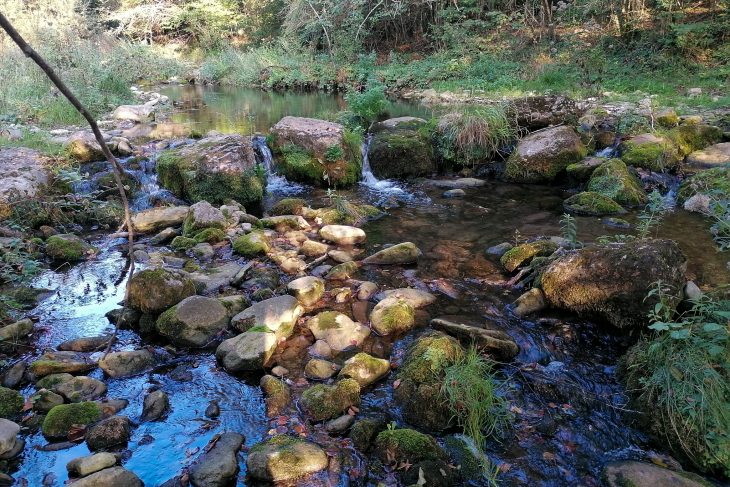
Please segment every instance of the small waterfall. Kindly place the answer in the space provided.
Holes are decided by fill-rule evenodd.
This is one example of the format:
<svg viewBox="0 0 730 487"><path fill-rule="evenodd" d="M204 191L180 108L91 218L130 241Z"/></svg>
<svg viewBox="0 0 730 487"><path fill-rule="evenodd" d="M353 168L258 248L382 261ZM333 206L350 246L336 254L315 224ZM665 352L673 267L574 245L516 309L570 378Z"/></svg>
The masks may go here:
<svg viewBox="0 0 730 487"><path fill-rule="evenodd" d="M372 135L368 134L366 137L362 146L362 165L361 184L366 187L380 193L388 193L392 194L399 193L404 193L407 192L394 181L377 179L372 172L369 160L369 151L372 140Z"/></svg>
<svg viewBox="0 0 730 487"><path fill-rule="evenodd" d="M612 145L601 150L596 152L595 156L600 157L604 157L610 159L616 157L618 154L618 148L621 141L621 137L617 137Z"/></svg>
<svg viewBox="0 0 730 487"><path fill-rule="evenodd" d="M287 195L292 195L306 192L307 188L301 184L290 182L282 175L277 174L274 167L273 155L266 141L266 137L259 135L253 137L253 147L258 161L265 171L267 182L266 191L271 194L275 193Z"/></svg>

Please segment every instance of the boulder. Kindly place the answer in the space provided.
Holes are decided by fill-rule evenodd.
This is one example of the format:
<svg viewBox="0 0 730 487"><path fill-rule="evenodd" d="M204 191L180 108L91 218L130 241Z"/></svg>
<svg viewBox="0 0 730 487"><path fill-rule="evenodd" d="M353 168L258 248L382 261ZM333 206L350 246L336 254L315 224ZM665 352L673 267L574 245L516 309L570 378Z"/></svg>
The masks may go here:
<svg viewBox="0 0 730 487"><path fill-rule="evenodd" d="M604 469L603 474L607 487L622 487L626 486L637 487L655 487L659 486L672 487L707 487L710 483L695 474L679 471L674 471L652 464L633 461L623 461L608 464Z"/></svg>
<svg viewBox="0 0 730 487"><path fill-rule="evenodd" d="M563 206L564 210L568 213L576 215L589 216L605 216L625 214L626 210L618 203L609 197L596 192L585 191L574 195L564 201Z"/></svg>
<svg viewBox="0 0 730 487"><path fill-rule="evenodd" d="M170 406L168 394L161 390L156 390L146 395L143 404L143 411L141 417L141 421L156 421L163 417L169 409Z"/></svg>
<svg viewBox="0 0 730 487"><path fill-rule="evenodd" d="M94 251L94 248L79 237L72 234L60 234L49 237L46 241L45 253L52 260L56 262L75 262L83 260Z"/></svg>
<svg viewBox="0 0 730 487"><path fill-rule="evenodd" d="M233 242L233 249L236 253L245 257L255 257L259 255L266 254L271 251L269 240L263 232L255 231L239 237Z"/></svg>
<svg viewBox="0 0 730 487"><path fill-rule="evenodd" d="M132 223L136 232L143 233L148 233L155 232L170 227L174 227L182 225L189 212L189 206L174 206L172 207L161 207L153 208L137 213L132 216Z"/></svg>
<svg viewBox="0 0 730 487"><path fill-rule="evenodd" d="M237 454L243 444L244 438L240 433L227 432L220 435L211 448L206 448L202 454L189 469L191 483L196 487L224 487L230 485L235 478L239 470Z"/></svg>
<svg viewBox="0 0 730 487"><path fill-rule="evenodd" d="M39 151L23 148L0 148L0 200L11 201L19 199L32 198L39 194L50 182L49 175L47 168L51 163L51 159L44 156Z"/></svg>
<svg viewBox="0 0 730 487"><path fill-rule="evenodd" d="M718 167L701 171L686 180L681 184L677 194L679 202L686 203L692 198L696 196L702 197L706 200L706 204L696 206L701 207L709 207L710 201L714 199L718 199L722 200L730 198L730 167Z"/></svg>
<svg viewBox="0 0 730 487"><path fill-rule="evenodd" d="M290 336L297 321L302 314L304 310L295 297L287 295L272 298L261 301L255 304L233 317L230 324L239 331L249 331L253 329L261 329L275 333L278 338L286 338Z"/></svg>
<svg viewBox="0 0 730 487"><path fill-rule="evenodd" d="M491 355L498 361L507 362L514 358L519 352L519 348L513 339L503 331L477 327L438 318L431 321L431 327L456 338L461 342L468 346L472 344Z"/></svg>
<svg viewBox="0 0 730 487"><path fill-rule="evenodd" d="M10 417L17 416L22 410L25 401L22 395L17 391L4 387L0 387L0 417Z"/></svg>
<svg viewBox="0 0 730 487"><path fill-rule="evenodd" d="M70 430L73 425L89 425L99 420L102 414L100 406L95 402L82 402L80 403L64 404L53 407L48 413L42 423L42 431L44 436L49 439L55 439L66 438Z"/></svg>
<svg viewBox="0 0 730 487"><path fill-rule="evenodd" d="M320 229L320 237L325 240L342 246L355 245L364 242L366 238L365 232L361 229L356 227L341 225L326 225Z"/></svg>
<svg viewBox="0 0 730 487"><path fill-rule="evenodd" d="M270 228L282 233L295 230L308 230L312 228L307 221L300 215L282 215L278 216L272 216L261 219L260 224L266 228Z"/></svg>
<svg viewBox="0 0 730 487"><path fill-rule="evenodd" d="M0 418L0 457L12 451L15 447L18 440L17 436L20 431L20 426L17 424L9 420Z"/></svg>
<svg viewBox="0 0 730 487"><path fill-rule="evenodd" d="M49 351L40 356L36 361L32 362L29 368L30 372L36 377L43 377L51 374L70 373L82 373L96 368L96 364L85 354L74 352L53 352Z"/></svg>
<svg viewBox="0 0 730 487"><path fill-rule="evenodd" d="M169 150L160 155L157 162L158 179L161 185L180 198L195 201L205 200L213 204L222 204L231 199L243 205L260 203L263 197L264 181L257 171L257 165L251 137L246 137L239 135L219 135L205 138L192 144Z"/></svg>
<svg viewBox="0 0 730 487"><path fill-rule="evenodd" d="M725 166L730 164L730 142L726 142L713 145L701 150L694 151L687 156L686 160L687 164L695 168L708 169L715 167Z"/></svg>
<svg viewBox="0 0 730 487"><path fill-rule="evenodd" d="M0 341L4 345L8 345L8 348L15 348L11 344L20 342L23 339L32 333L34 329L34 323L28 318L10 324L0 328Z"/></svg>
<svg viewBox="0 0 730 487"><path fill-rule="evenodd" d="M274 332L268 331L258 331L254 328L249 331L243 333L233 338L223 341L216 350L216 357L229 372L255 371L262 369L267 361L271 358L278 342L277 336Z"/></svg>
<svg viewBox="0 0 730 487"><path fill-rule="evenodd" d="M631 173L624 162L618 159L613 159L602 164L594 170L586 187L586 191L595 192L609 198L622 205L635 206L643 205L647 203L648 197L642 186L638 178Z"/></svg>
<svg viewBox="0 0 730 487"><path fill-rule="evenodd" d="M350 379L345 379L338 382L334 385L318 384L311 386L304 391L300 399L300 404L305 413L314 421L323 421L331 419L338 416L353 406L358 406L360 403L360 387L357 381Z"/></svg>
<svg viewBox="0 0 730 487"><path fill-rule="evenodd" d="M54 387L53 391L63 396L68 402L76 402L91 401L101 397L107 392L107 386L99 380L83 376L79 376L64 382Z"/></svg>
<svg viewBox="0 0 730 487"><path fill-rule="evenodd" d="M319 257L324 255L328 253L329 249L329 245L311 240L306 240L302 245L300 249L301 253L308 257Z"/></svg>
<svg viewBox="0 0 730 487"><path fill-rule="evenodd" d="M398 288L400 289L387 290L378 295L378 299L382 295L382 299L391 298L397 298L405 301L415 308L422 308L432 304L437 300L436 296L426 291L412 288Z"/></svg>
<svg viewBox="0 0 730 487"><path fill-rule="evenodd" d="M149 104L144 104L142 105L121 105L115 109L112 115L113 118L119 120L127 120L139 123L144 122L149 122L154 120L154 106Z"/></svg>
<svg viewBox="0 0 730 487"><path fill-rule="evenodd" d="M282 380L270 375L264 375L260 381L260 385L264 394L267 413L267 417L276 417L283 413L291 401L291 392L289 386Z"/></svg>
<svg viewBox="0 0 730 487"><path fill-rule="evenodd" d="M399 387L394 390L395 401L402 409L403 417L408 423L420 428L437 431L448 428L452 423L453 414L448 406L448 402L442 391L442 386L446 368L461 358L465 352L463 348L457 340L440 332L430 332L418 338L407 350L403 361L398 370L397 379L401 381Z"/></svg>
<svg viewBox="0 0 730 487"><path fill-rule="evenodd" d="M304 208L308 207L308 204L306 200L299 198L283 198L273 205L269 211L269 215L275 216L288 215L301 215Z"/></svg>
<svg viewBox="0 0 730 487"><path fill-rule="evenodd" d="M540 282L547 301L551 306L572 311L581 315L605 321L619 328L631 328L644 329L648 320L647 315L657 302L658 296L647 297L648 290L658 281L676 291L681 290L685 282L686 259L676 242L668 240L639 240L631 242L601 246L593 246L570 252L554 260L543 272Z"/></svg>
<svg viewBox="0 0 730 487"><path fill-rule="evenodd" d="M175 345L185 347L206 347L227 329L229 322L229 314L227 309L218 299L200 296L189 296L165 312L156 320L155 327L158 333L167 338Z"/></svg>
<svg viewBox="0 0 730 487"><path fill-rule="evenodd" d="M370 334L369 328L351 320L348 316L335 311L327 311L318 314L307 322L307 325L317 340L322 340L333 350L339 352L359 347L362 343Z"/></svg>
<svg viewBox="0 0 730 487"><path fill-rule="evenodd" d="M30 400L33 406L33 410L42 413L47 413L54 407L58 405L64 404L64 399L61 395L49 390L41 388L30 398Z"/></svg>
<svg viewBox="0 0 730 487"><path fill-rule="evenodd" d="M107 468L115 466L117 462L117 458L114 454L106 452L101 452L90 455L74 459L69 462L66 467L70 476L77 477L84 477Z"/></svg>
<svg viewBox="0 0 730 487"><path fill-rule="evenodd" d="M339 378L349 378L357 381L361 388L365 388L386 376L390 370L390 361L374 357L366 353L362 352L355 355L346 361L339 373Z"/></svg>
<svg viewBox="0 0 730 487"><path fill-rule="evenodd" d="M209 267L202 271L198 272L188 273L187 276L194 284L195 289L202 293L212 293L230 285L243 268L241 265L234 261L230 261L221 265Z"/></svg>
<svg viewBox="0 0 730 487"><path fill-rule="evenodd" d="M372 173L379 178L395 178L402 179L430 175L436 171L436 159L425 120L412 117L401 117L374 124L371 131L373 135L368 151L368 157Z"/></svg>
<svg viewBox="0 0 730 487"><path fill-rule="evenodd" d="M533 288L520 296L514 303L514 313L520 317L524 317L528 315L545 309L547 305L544 294L540 288Z"/></svg>
<svg viewBox="0 0 730 487"><path fill-rule="evenodd" d="M625 141L620 145L619 150L621 156L621 160L627 165L658 172L674 168L679 164L680 158L677 147L669 138L649 133L640 134Z"/></svg>
<svg viewBox="0 0 730 487"><path fill-rule="evenodd" d="M110 339L110 336L98 336L94 337L84 337L68 340L63 342L56 347L60 351L87 352L94 352L99 350L107 345Z"/></svg>
<svg viewBox="0 0 730 487"><path fill-rule="evenodd" d="M99 361L99 367L109 376L113 378L125 377L140 374L150 369L156 362L154 354L146 349L138 350L114 352L108 354Z"/></svg>
<svg viewBox="0 0 730 487"><path fill-rule="evenodd" d="M104 450L126 444L129 441L131 432L131 423L128 417L115 415L105 419L95 424L88 429L86 435L86 441L88 448L92 451Z"/></svg>
<svg viewBox="0 0 730 487"><path fill-rule="evenodd" d="M299 181L321 185L343 187L357 182L360 177L361 150L359 138L350 136L342 125L322 120L286 116L271 128L271 147L276 159L277 169L290 180Z"/></svg>
<svg viewBox="0 0 730 487"><path fill-rule="evenodd" d="M292 295L304 306L312 306L320 300L324 294L325 290L325 281L320 278L312 276L307 276L291 281L287 286L288 292Z"/></svg>
<svg viewBox="0 0 730 487"><path fill-rule="evenodd" d="M411 242L405 242L385 248L370 256L364 259L361 263L368 265L382 265L411 264L416 263L423 253Z"/></svg>
<svg viewBox="0 0 730 487"><path fill-rule="evenodd" d="M570 165L583 159L586 154L586 148L573 128L566 126L560 126L533 133L520 140L515 150L507 162L504 177L509 181L529 183L551 182Z"/></svg>
<svg viewBox="0 0 730 487"><path fill-rule="evenodd" d="M553 254L558 248L557 244L549 240L535 240L537 241L522 244L512 248L503 254L500 261L508 272L512 272L521 267L530 263L536 257L547 257Z"/></svg>
<svg viewBox="0 0 730 487"><path fill-rule="evenodd" d="M195 284L186 276L163 269L149 269L134 274L129 285L128 305L132 308L147 314L158 314L170 308L188 297L196 294Z"/></svg>
<svg viewBox="0 0 730 487"><path fill-rule="evenodd" d="M557 95L543 95L519 98L512 101L512 107L517 117L517 122L520 127L530 130L535 130L547 127L566 123L571 124L578 120L581 114L581 109L576 101L568 97Z"/></svg>
<svg viewBox="0 0 730 487"><path fill-rule="evenodd" d="M598 157L594 156L585 158L581 161L570 165L565 168L569 179L573 183L584 183L588 181L595 169L607 161L606 157Z"/></svg>
<svg viewBox="0 0 730 487"><path fill-rule="evenodd" d="M192 237L202 230L211 229L223 229L226 225L226 218L220 209L216 208L206 201L199 201L189 207L188 213L183 224L183 232L185 236ZM201 242L204 240L197 240Z"/></svg>
<svg viewBox="0 0 730 487"><path fill-rule="evenodd" d="M326 469L329 462L325 451L317 445L302 439L284 435L278 435L266 441L253 446L249 452L247 460L247 468L250 476L257 480L265 482L283 482L296 480Z"/></svg>
<svg viewBox="0 0 730 487"><path fill-rule="evenodd" d="M408 301L394 297L389 297L379 302L374 308L370 316L371 327L377 333L382 336L397 334L401 334L411 330L415 324L415 309Z"/></svg>
<svg viewBox="0 0 730 487"><path fill-rule="evenodd" d="M93 133L84 131L79 131L70 135L66 142L66 147L70 155L78 161L83 163L104 160L105 156Z"/></svg>
<svg viewBox="0 0 730 487"><path fill-rule="evenodd" d="M444 452L432 436L417 431L412 429L389 429L379 433L376 438L374 448L377 455L382 461L387 462L394 460L398 462L407 462L411 464L426 460L438 460L447 458Z"/></svg>
<svg viewBox="0 0 730 487"><path fill-rule="evenodd" d="M107 468L80 479L74 482L74 487L106 487L110 486L119 487L144 487L142 481L132 472L121 467L116 466L111 468Z"/></svg>
<svg viewBox="0 0 730 487"><path fill-rule="evenodd" d="M358 272L359 268L358 264L355 261L339 264L331 268L327 273L325 277L328 280L342 281L350 279Z"/></svg>
<svg viewBox="0 0 730 487"><path fill-rule="evenodd" d="M317 380L327 380L336 374L340 368L339 366L331 362L321 359L315 358L308 361L304 370L306 377Z"/></svg>

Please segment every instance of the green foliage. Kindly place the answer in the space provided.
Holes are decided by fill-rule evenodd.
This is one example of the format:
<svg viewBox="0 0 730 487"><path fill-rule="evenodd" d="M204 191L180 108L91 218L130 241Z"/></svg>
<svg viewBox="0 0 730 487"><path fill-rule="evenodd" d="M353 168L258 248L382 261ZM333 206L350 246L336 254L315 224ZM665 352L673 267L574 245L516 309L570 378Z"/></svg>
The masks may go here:
<svg viewBox="0 0 730 487"><path fill-rule="evenodd" d="M497 392L495 377L492 371L492 364L482 357L476 348L472 348L446 369L442 390L448 400L449 406L454 416L466 435L473 439L479 448L484 448L486 437L493 433L505 422L507 413L506 402Z"/></svg>
<svg viewBox="0 0 730 487"><path fill-rule="evenodd" d="M640 342L626 355L628 388L636 394L639 405L649 414L652 429L655 434L666 437L674 450L683 453L700 470L730 475L730 342L727 325L730 315L730 301L713 299L706 296L695 302L689 311L675 317L663 303L673 296L658 282L649 295L660 295L659 301L650 315L653 323L650 328L656 332L652 339Z"/></svg>
<svg viewBox="0 0 730 487"><path fill-rule="evenodd" d="M516 125L509 115L509 111L506 105L496 104L482 107L468 109L446 115L439 120L437 127L439 147L442 156L445 160L457 162L461 165L471 165L481 162L489 161L506 145L517 138Z"/></svg>
<svg viewBox="0 0 730 487"><path fill-rule="evenodd" d="M34 131L22 130L22 136L18 139L0 139L0 147L22 147L36 150L49 157L62 158L66 156L67 152L62 143L56 142L50 139L46 133L41 131Z"/></svg>
<svg viewBox="0 0 730 487"><path fill-rule="evenodd" d="M387 107L387 101L385 97L385 89L383 85L371 83L368 88L361 92L355 91L348 92L345 96L345 101L347 102L349 110L369 123L371 123L384 113Z"/></svg>
<svg viewBox="0 0 730 487"><path fill-rule="evenodd" d="M639 222L636 226L637 232L637 236L642 239L650 236L652 230L660 224L668 209L666 202L660 193L655 190L649 196L649 200L644 210L639 215Z"/></svg>
<svg viewBox="0 0 730 487"><path fill-rule="evenodd" d="M574 247L578 247L583 245L577 240L577 226L576 219L571 215L565 212L560 219L560 224L561 228L562 236L565 240L571 243Z"/></svg>
<svg viewBox="0 0 730 487"><path fill-rule="evenodd" d="M8 283L19 284L28 282L31 278L38 274L42 268L38 258L38 247L33 242L29 242L18 239L11 239L0 244L0 283Z"/></svg>
<svg viewBox="0 0 730 487"><path fill-rule="evenodd" d="M344 152L342 148L338 145L333 145L328 147L324 155L327 162L335 162L344 159Z"/></svg>

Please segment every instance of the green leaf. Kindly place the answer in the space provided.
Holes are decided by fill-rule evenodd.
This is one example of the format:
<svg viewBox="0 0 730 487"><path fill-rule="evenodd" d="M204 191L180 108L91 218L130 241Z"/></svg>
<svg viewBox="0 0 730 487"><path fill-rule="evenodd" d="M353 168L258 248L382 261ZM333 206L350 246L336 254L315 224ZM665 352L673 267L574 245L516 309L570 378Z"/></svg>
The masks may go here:
<svg viewBox="0 0 730 487"><path fill-rule="evenodd" d="M685 328L682 329L673 331L670 334L671 338L676 339L686 339L689 335L689 329Z"/></svg>
<svg viewBox="0 0 730 487"><path fill-rule="evenodd" d="M723 329L724 327L716 323L707 323L703 326L703 330L706 332L713 332L718 331Z"/></svg>
<svg viewBox="0 0 730 487"><path fill-rule="evenodd" d="M669 326L667 323L661 322L657 322L649 326L650 329L657 331L665 331L669 330Z"/></svg>

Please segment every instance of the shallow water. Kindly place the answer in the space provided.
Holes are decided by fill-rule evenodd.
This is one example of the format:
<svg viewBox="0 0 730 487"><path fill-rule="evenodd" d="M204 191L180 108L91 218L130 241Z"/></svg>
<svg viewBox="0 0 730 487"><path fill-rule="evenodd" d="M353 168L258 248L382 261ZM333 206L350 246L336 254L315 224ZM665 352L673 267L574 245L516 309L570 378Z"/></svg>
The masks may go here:
<svg viewBox="0 0 730 487"><path fill-rule="evenodd" d="M511 363L500 367L501 392L510 403L510 419L500 437L489 443L488 455L502 470L502 485L598 485L603 464L618 459L644 459L664 455L664 447L649 444L646 435L632 427L625 409L627 397L616 376L616 361L631 343L602 326L558 313L545 313L536 319L522 320L512 315L509 305L520 293L505 286L506 277L497 260L486 256L484 249L498 243L545 235L559 235L564 191L557 187L525 186L491 182L480 188L467 189L464 199L448 199L427 182L378 184L372 181L341 193L353 201L373 203L387 209L388 215L363 226L368 235L366 254L386 244L412 240L425 254L416 267L365 270L363 276L389 287L417 287L434 291L440 299L428 310L432 316L458 316L463 322L496 327L509 333L521 347L520 355ZM244 434L246 447L256 443L278 424L267 419L257 378L235 377L218 368L211 351L182 356L183 362L132 378L107 380L109 398L125 398L131 402L121 413L138 423L145 394L153 388L162 388L170 397L171 413L159 422L138 424L124 453L124 466L137 474L149 486L157 486L181 473L217 433L233 430ZM110 333L113 329L103 314L117 307L124 294L125 261L119 249L123 242L96 235L95 244L102 249L96 258L71 268L45 272L34 284L55 292L32 313L38 319L37 354L68 339ZM342 108L339 98L323 95L283 95L246 90L225 90L195 87L168 87L166 94L187 103L185 110L173 115L178 121L199 123L202 130L264 132L284 114L308 116ZM718 253L701 217L675 209L658 229L658 236L676 239L689 259L689 272L701 287L730 282L726 254ZM312 479L307 485L395 485L393 473L368 472L362 458L341 441L331 439L294 410L283 429L299 424L345 464L342 469ZM55 453L37 449L47 443L39 433L28 438L15 478L29 485L62 485L67 478L65 466L69 460L89 453L84 443ZM363 396L360 417L377 417L403 425L402 417L392 397L394 373ZM264 204L269 206L284 195L299 194L316 206L330 204L327 195L322 191L276 179ZM627 232L603 225L598 218L578 217L578 239L588 243L600 236ZM134 331L121 331L119 348L147 346ZM393 345L392 360L397 363L418 331ZM222 415L214 421L205 419L204 410L213 399L219 402ZM418 108L398 103L392 115L427 115ZM245 452L239 457L241 469L238 485L246 485ZM89 375L101 379L101 370ZM635 223L636 214L626 218Z"/></svg>

